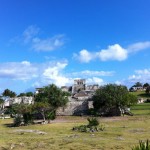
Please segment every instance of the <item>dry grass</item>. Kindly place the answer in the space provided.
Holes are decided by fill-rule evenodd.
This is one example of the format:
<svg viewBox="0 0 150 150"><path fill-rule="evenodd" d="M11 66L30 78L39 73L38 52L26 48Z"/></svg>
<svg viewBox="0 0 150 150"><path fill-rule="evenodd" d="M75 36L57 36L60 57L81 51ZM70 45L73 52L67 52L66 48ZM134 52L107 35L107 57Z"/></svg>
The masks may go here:
<svg viewBox="0 0 150 150"><path fill-rule="evenodd" d="M5 150L13 149L16 150L26 150L30 149L35 150L33 149L43 150L47 149L54 150L77 150L75 149L82 150L115 150L119 149L130 150L132 146L137 145L139 140L145 140L149 138L150 132L150 118L147 114L147 116L137 116L127 117L129 116L121 117L104 118L100 118L100 123L105 124L106 129L104 131L96 133L82 133L76 132L71 130L73 126L84 124L88 124L87 123L86 117L59 117L54 121L50 124L44 125L35 125L25 126L14 128L7 127L6 124L12 123L11 119L0 120L0 149ZM34 132L25 132L30 130ZM43 132L37 132L37 130L41 131Z"/></svg>
<svg viewBox="0 0 150 150"><path fill-rule="evenodd" d="M87 124L87 117L75 117L71 116L65 117L59 117L55 120L50 123L52 124L42 125L34 125L17 127L9 127L8 125L12 123L13 120L11 119L0 120L0 149L4 150L8 150L12 149L17 150L29 150L27 149L34 150L34 149L43 150L47 149L54 150L77 150L75 149L82 150L116 150L118 149L131 150L131 146L132 147L137 144L139 140L145 140L149 138L150 132L150 116L147 110L149 111L150 105L143 104L133 107L133 110L136 116L127 117L129 116L121 117L99 118L100 123L105 125L105 130L101 132L95 133L81 133L70 130L75 126L83 124ZM140 111L144 112L139 114Z"/></svg>

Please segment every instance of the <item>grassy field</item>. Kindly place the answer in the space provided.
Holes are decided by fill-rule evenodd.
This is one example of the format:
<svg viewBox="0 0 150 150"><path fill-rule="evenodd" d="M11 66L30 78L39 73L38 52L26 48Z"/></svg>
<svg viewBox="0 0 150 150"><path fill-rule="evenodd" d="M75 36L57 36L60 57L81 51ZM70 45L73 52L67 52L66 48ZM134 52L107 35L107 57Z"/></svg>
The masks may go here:
<svg viewBox="0 0 150 150"><path fill-rule="evenodd" d="M76 131L70 130L75 126L85 124L87 124L87 117L59 117L50 124L42 125L35 125L16 127L9 127L9 125L14 120L8 119L0 120L0 150L8 150L12 149L17 150L36 150L34 149L43 150L74 150L130 150L135 145L137 145L139 140L143 140L150 139L150 118L149 111L147 115L147 110L150 109L150 104L144 105L135 105L132 109L135 115L133 116L116 117L104 118L98 118L101 124L105 125L105 130L100 132L94 133L80 133ZM145 112L140 113L144 110Z"/></svg>
<svg viewBox="0 0 150 150"><path fill-rule="evenodd" d="M150 115L150 103L144 103L136 105L132 107L131 106L132 113L136 115Z"/></svg>
<svg viewBox="0 0 150 150"><path fill-rule="evenodd" d="M134 92L129 92L134 95L135 95L140 98L149 99L150 99L150 95L145 93L145 91L138 91Z"/></svg>

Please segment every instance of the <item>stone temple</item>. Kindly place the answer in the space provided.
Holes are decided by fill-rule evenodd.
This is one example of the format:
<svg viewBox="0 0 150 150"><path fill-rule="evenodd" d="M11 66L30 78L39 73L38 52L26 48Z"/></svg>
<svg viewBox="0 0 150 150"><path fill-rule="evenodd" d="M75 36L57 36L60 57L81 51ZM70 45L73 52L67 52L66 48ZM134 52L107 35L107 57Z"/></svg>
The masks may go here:
<svg viewBox="0 0 150 150"><path fill-rule="evenodd" d="M61 87L62 91L70 92L71 96L68 97L69 100L66 106L58 108L57 113L57 115L83 115L87 114L89 109L92 108L93 108L93 102L90 100L93 95L95 92L99 87L99 86L95 84L96 85L86 85L86 80L84 79L76 79L75 81L74 79L74 83L72 86L66 87L68 86L63 86ZM4 108L9 107L13 104L17 104L15 103L22 104L20 103L29 104L33 104L34 102L34 97L16 97L14 98L9 98L5 99L5 102L2 107L1 105L0 107ZM35 94L38 94L41 90L43 88L36 88Z"/></svg>
<svg viewBox="0 0 150 150"><path fill-rule="evenodd" d="M78 80L74 80L74 85L71 87L62 87L62 90L65 91L71 92L71 96L67 99L69 99L69 101L65 107L62 107L57 110L57 115L84 115L88 114L88 110L91 108L93 108L93 101L91 101L91 98L95 92L99 87L98 85L90 85L86 86L86 80L84 79L76 79Z"/></svg>

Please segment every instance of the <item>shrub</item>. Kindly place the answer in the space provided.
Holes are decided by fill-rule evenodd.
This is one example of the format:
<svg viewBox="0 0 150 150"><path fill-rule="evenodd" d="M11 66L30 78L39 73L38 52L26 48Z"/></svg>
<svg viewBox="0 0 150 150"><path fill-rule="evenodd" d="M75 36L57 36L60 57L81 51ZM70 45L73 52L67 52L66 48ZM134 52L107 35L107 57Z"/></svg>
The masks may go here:
<svg viewBox="0 0 150 150"><path fill-rule="evenodd" d="M93 108L90 108L88 111L88 115L95 116L100 116L99 112L96 112L98 111Z"/></svg>
<svg viewBox="0 0 150 150"><path fill-rule="evenodd" d="M139 145L132 148L132 150L150 150L150 147L149 140L145 141L147 142L139 141Z"/></svg>
<svg viewBox="0 0 150 150"><path fill-rule="evenodd" d="M73 129L73 131L86 132L93 132L104 131L105 128L104 125L100 125L99 127L99 122L97 118L89 118L87 119L89 123L87 124L89 125L82 125L73 127L72 131Z"/></svg>
<svg viewBox="0 0 150 150"><path fill-rule="evenodd" d="M97 118L87 118L88 122L89 122L88 127L97 126L99 125L99 122Z"/></svg>
<svg viewBox="0 0 150 150"><path fill-rule="evenodd" d="M50 120L54 120L56 117L56 112L55 111L51 111L47 113L46 114L46 119L48 119L48 123L50 123Z"/></svg>
<svg viewBox="0 0 150 150"><path fill-rule="evenodd" d="M20 115L16 115L18 116L15 116L14 120L14 124L12 124L16 127L20 126L22 122L22 117Z"/></svg>
<svg viewBox="0 0 150 150"><path fill-rule="evenodd" d="M23 116L24 124L26 125L34 123L33 122L33 116L29 113L24 113Z"/></svg>

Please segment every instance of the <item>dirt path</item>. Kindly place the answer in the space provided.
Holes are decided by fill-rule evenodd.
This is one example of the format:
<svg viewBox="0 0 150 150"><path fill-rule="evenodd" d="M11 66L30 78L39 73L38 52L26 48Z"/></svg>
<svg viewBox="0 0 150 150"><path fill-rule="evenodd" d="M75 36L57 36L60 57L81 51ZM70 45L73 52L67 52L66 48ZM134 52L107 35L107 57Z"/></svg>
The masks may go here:
<svg viewBox="0 0 150 150"><path fill-rule="evenodd" d="M73 123L86 121L89 116L77 117L79 116L59 116L54 120L50 122L53 123L63 123L72 122ZM118 121L123 120L128 120L129 119L128 116L122 117L124 116L119 116L121 117L98 117L98 119L103 121L106 122Z"/></svg>

